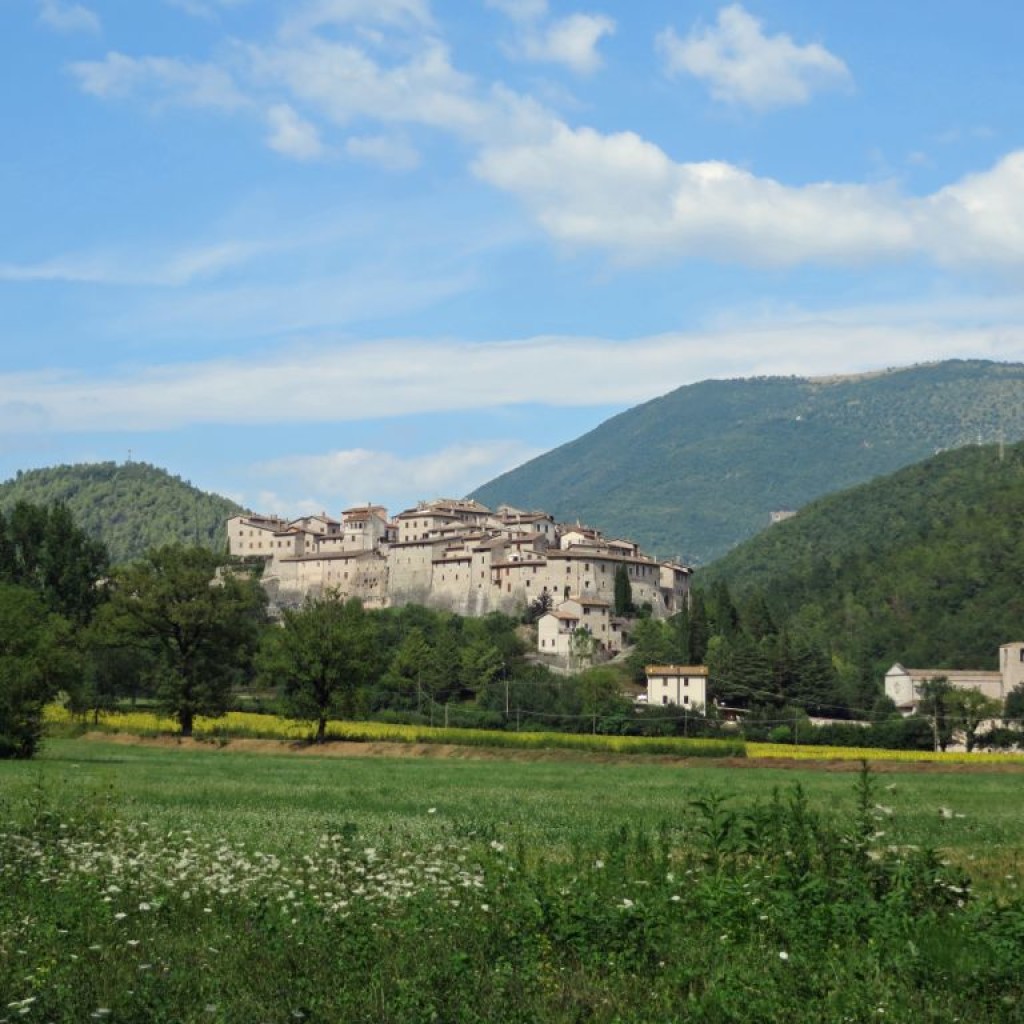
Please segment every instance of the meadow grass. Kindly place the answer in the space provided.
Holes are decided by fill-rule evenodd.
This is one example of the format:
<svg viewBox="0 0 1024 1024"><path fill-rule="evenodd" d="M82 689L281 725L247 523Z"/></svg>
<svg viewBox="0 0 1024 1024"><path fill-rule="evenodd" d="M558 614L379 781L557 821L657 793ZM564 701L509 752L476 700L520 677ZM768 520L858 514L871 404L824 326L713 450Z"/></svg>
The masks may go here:
<svg viewBox="0 0 1024 1024"><path fill-rule="evenodd" d="M1024 912L1017 888L1024 830L1015 773L906 773L872 776L798 769L738 768L704 761L682 764L560 759L556 762L249 754L225 748L148 747L89 740L50 740L38 761L0 765L0 1020L352 1021L905 1021L1012 1021L1023 996Z"/></svg>

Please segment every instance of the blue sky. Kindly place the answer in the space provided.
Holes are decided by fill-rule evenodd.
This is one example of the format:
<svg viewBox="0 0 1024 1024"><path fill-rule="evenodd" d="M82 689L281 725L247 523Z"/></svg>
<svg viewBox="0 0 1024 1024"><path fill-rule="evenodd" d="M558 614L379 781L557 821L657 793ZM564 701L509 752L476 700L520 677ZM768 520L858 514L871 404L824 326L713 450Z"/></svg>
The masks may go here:
<svg viewBox="0 0 1024 1024"><path fill-rule="evenodd" d="M1018 68L1024 9L1015 2L751 0L747 3L517 0L179 0L0 0L0 57L6 78L0 97L0 477L56 462L144 459L261 511L293 514L374 500L396 511L422 498L459 494L641 402L706 377L855 372L960 356L1024 361L1024 78Z"/></svg>

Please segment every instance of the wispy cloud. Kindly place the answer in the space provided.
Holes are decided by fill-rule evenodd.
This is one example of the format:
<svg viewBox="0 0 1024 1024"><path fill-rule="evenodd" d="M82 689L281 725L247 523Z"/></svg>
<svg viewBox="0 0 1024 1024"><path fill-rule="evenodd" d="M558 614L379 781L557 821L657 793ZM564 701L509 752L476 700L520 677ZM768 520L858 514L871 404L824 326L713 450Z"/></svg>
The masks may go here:
<svg viewBox="0 0 1024 1024"><path fill-rule="evenodd" d="M0 263L0 281L17 282L57 282L92 285L177 287L202 279L212 278L229 269L240 266L268 248L264 242L229 240L183 248L154 259L152 254L133 251L117 251L77 254L31 264Z"/></svg>
<svg viewBox="0 0 1024 1024"><path fill-rule="evenodd" d="M39 0L39 22L52 30L64 33L84 32L89 33L99 33L101 29L100 17L92 10L81 4L65 2L61 0Z"/></svg>
<svg viewBox="0 0 1024 1024"><path fill-rule="evenodd" d="M754 317L706 329L613 341L596 337L544 337L489 343L396 340L282 351L273 355L115 371L93 375L72 372L0 375L0 395L12 396L0 410L0 431L161 430L197 424L339 423L527 405L555 407L629 406L664 393L672 387L713 376L846 372L953 357L1024 359L1024 303L1002 305L999 316L987 316L985 302L977 302L973 318L963 303L948 320L924 307L902 316L898 310L875 309L871 315L847 310Z"/></svg>
<svg viewBox="0 0 1024 1024"><path fill-rule="evenodd" d="M760 21L737 4L721 8L715 25L707 27L696 26L683 38L670 27L657 36L657 45L670 75L688 74L706 82L714 99L760 110L806 103L814 92L823 89L848 86L852 80L849 70L842 60L817 43L799 45L784 33L766 35Z"/></svg>
<svg viewBox="0 0 1024 1024"><path fill-rule="evenodd" d="M251 106L251 100L238 88L230 72L215 64L194 62L162 57L133 57L111 51L103 60L73 62L69 69L83 91L104 99L142 96L154 105L178 105L232 112Z"/></svg>
<svg viewBox="0 0 1024 1024"><path fill-rule="evenodd" d="M503 13L507 16L518 21L533 21L547 14L548 10L547 0L486 0L486 5Z"/></svg>
<svg viewBox="0 0 1024 1024"><path fill-rule="evenodd" d="M348 155L356 159L369 162L391 171L410 171L420 165L420 155L414 146L405 138L395 135L373 135L371 136L353 136L346 140L345 148Z"/></svg>

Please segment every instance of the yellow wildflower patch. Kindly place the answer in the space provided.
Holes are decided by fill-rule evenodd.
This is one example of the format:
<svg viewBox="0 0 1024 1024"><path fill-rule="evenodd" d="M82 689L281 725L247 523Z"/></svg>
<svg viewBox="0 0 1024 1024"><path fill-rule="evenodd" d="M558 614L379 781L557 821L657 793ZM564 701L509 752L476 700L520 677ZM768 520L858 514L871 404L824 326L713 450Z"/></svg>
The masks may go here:
<svg viewBox="0 0 1024 1024"><path fill-rule="evenodd" d="M748 756L754 758L770 758L809 760L863 760L907 762L925 762L987 764L1000 764L1005 763L1024 764L1024 754L1017 753L959 752L941 752L902 750L891 750L875 748L803 745L748 742L746 746Z"/></svg>

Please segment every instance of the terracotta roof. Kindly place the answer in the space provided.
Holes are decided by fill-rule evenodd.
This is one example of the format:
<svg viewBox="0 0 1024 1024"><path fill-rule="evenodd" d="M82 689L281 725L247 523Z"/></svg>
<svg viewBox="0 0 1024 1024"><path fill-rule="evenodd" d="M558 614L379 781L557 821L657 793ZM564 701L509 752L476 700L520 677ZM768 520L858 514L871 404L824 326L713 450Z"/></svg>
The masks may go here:
<svg viewBox="0 0 1024 1024"><path fill-rule="evenodd" d="M647 676L683 675L698 676L708 676L708 670L706 666L702 665L647 665L644 671Z"/></svg>

